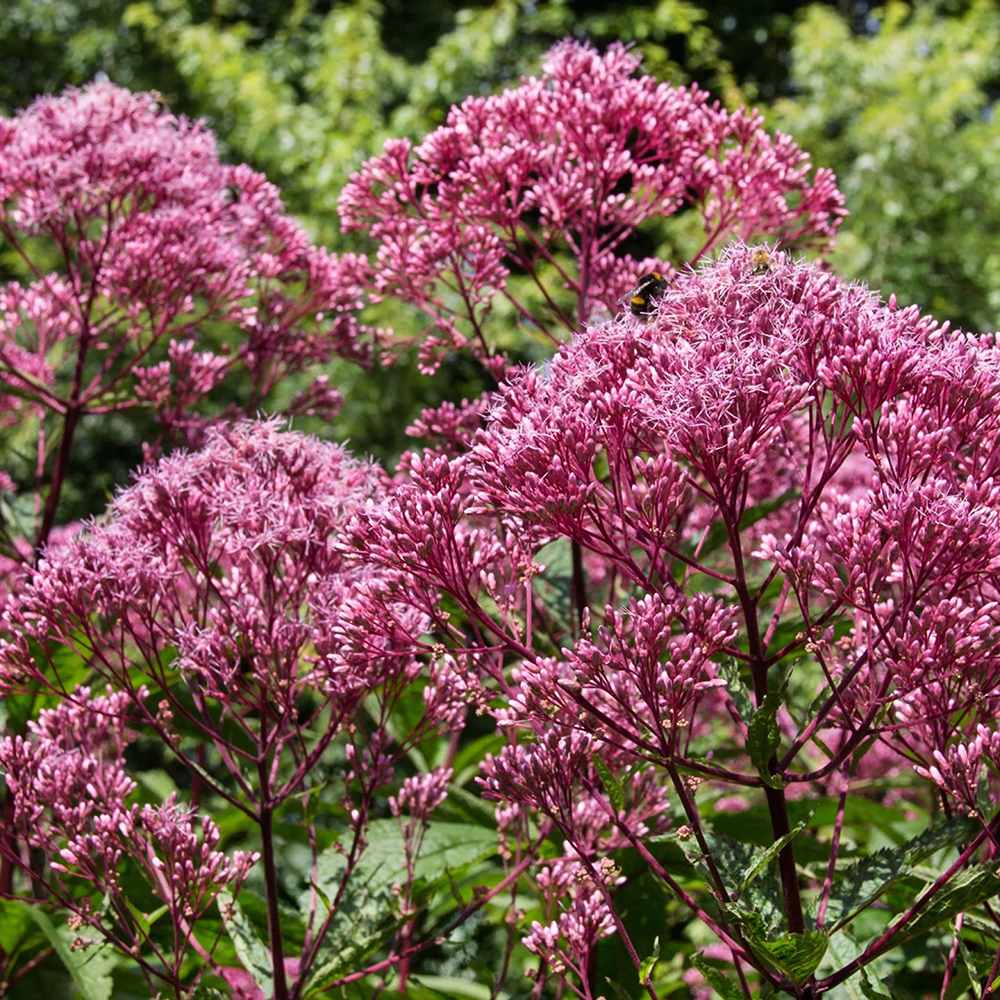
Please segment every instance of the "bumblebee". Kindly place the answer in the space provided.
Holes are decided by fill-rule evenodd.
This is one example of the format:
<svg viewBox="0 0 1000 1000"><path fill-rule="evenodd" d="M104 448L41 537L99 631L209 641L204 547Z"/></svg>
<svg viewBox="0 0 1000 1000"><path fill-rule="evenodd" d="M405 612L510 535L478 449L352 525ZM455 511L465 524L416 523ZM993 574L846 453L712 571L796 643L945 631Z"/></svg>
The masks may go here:
<svg viewBox="0 0 1000 1000"><path fill-rule="evenodd" d="M773 263L773 259L770 253L767 249L761 248L752 252L750 259L751 265L754 273L760 275L769 271Z"/></svg>
<svg viewBox="0 0 1000 1000"><path fill-rule="evenodd" d="M663 296L668 286L668 281L662 273L655 271L644 274L640 279L637 285L630 295L629 303L632 314L638 317L644 317L651 314L656 301Z"/></svg>

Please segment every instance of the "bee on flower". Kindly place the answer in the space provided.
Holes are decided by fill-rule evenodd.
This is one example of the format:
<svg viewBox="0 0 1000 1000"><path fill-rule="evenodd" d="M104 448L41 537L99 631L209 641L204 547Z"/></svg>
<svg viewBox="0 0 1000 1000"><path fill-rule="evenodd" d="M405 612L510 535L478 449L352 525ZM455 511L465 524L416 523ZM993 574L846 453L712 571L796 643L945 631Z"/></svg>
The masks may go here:
<svg viewBox="0 0 1000 1000"><path fill-rule="evenodd" d="M668 286L668 281L660 271L651 271L641 276L629 299L629 304L632 314L638 317L647 317L652 313L654 305L664 294Z"/></svg>
<svg viewBox="0 0 1000 1000"><path fill-rule="evenodd" d="M774 263L774 257L767 248L760 248L753 251L750 258L751 264L754 274L760 275L769 271Z"/></svg>

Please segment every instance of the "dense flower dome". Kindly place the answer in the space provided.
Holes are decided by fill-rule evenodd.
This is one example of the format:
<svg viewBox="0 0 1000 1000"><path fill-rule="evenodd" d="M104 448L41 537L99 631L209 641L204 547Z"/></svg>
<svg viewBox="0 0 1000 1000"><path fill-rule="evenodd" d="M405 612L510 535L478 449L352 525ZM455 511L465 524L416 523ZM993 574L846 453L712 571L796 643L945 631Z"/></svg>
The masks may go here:
<svg viewBox="0 0 1000 1000"><path fill-rule="evenodd" d="M740 643L758 643L761 657L809 651L841 686L825 723L834 732L862 731L875 724L885 746L925 765L1000 706L1000 615L996 598L1000 560L1000 489L994 484L1000 458L1000 367L993 337L969 337L773 248L734 245L715 262L676 276L649 316L623 315L580 332L546 366L515 371L493 399L468 456L425 456L377 514L361 511L357 539L365 553L453 596L486 626L483 608L492 600L502 608L488 628L520 657L498 718L543 733L555 724L586 732L612 753L647 754L656 730L661 754L728 704L718 664L727 657L748 658ZM509 625L520 581L534 573L533 553L558 537L569 539L622 583L624 605L606 609L601 627L552 657L534 653ZM463 564L452 545L491 520L508 540L505 565L481 539ZM778 605L748 641L735 622L767 596ZM786 637L778 623L796 607L809 625ZM786 775L789 782L835 775L836 765Z"/></svg>
<svg viewBox="0 0 1000 1000"><path fill-rule="evenodd" d="M301 661L304 652L324 643L318 620L332 615L366 573L344 565L340 535L351 514L378 496L387 480L376 466L354 460L341 447L280 429L275 420L243 423L212 430L203 450L169 456L147 469L115 499L106 517L48 554L9 612L10 644L3 647L4 677L13 681L30 663L30 638L70 638L76 629L98 640L96 631L114 630L126 644L105 666L116 673L128 670L128 644L137 643L142 655L154 658L176 648L179 668L199 692L234 705L240 694L252 701L259 685L290 712L302 687L347 683L318 667L306 669Z"/></svg>
<svg viewBox="0 0 1000 1000"><path fill-rule="evenodd" d="M613 310L643 269L672 270L667 262L637 261L623 249L627 238L648 219L668 217L690 206L699 214L706 238L701 253L729 238L769 237L785 241L831 242L846 211L832 171L819 168L812 177L809 157L787 135L767 133L760 114L743 109L730 114L695 85L676 87L639 73L641 61L636 53L617 43L601 53L581 42L566 40L549 51L541 72L494 96L469 98L451 110L446 123L414 146L408 140L392 140L351 178L340 197L340 211L345 229L366 231L376 243L375 285L379 292L398 296L431 315L441 334L424 342L424 364L433 369L445 347L464 347L486 358L493 348L485 336L493 298L507 299L530 329L545 331L550 320L564 331L604 310ZM538 275L543 268L577 299L575 316L553 287L537 310L526 309L510 283L515 275Z"/></svg>

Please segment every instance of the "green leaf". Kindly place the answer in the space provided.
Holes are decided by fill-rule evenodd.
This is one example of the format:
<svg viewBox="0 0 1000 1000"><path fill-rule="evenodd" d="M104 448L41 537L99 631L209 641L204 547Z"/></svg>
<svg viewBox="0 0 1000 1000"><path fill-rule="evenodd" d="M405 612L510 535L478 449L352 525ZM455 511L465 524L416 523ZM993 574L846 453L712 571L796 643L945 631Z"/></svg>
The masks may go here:
<svg viewBox="0 0 1000 1000"><path fill-rule="evenodd" d="M534 561L545 566L545 571L536 578L534 590L536 598L540 601L545 611L555 625L564 631L569 631L572 617L572 548L568 539L560 538L546 545L535 554Z"/></svg>
<svg viewBox="0 0 1000 1000"><path fill-rule="evenodd" d="M786 834L769 847L761 851L755 852L754 858L740 882L739 887L741 892L747 887L760 875L785 847L789 843L807 826L806 821L801 821Z"/></svg>
<svg viewBox="0 0 1000 1000"><path fill-rule="evenodd" d="M652 953L642 961L638 970L638 980L640 985L644 985L649 981L653 971L660 957L660 940L658 935L654 940Z"/></svg>
<svg viewBox="0 0 1000 1000"><path fill-rule="evenodd" d="M447 820L473 824L495 831L496 825L494 804L452 783L448 789L447 797L434 813L441 820Z"/></svg>
<svg viewBox="0 0 1000 1000"><path fill-rule="evenodd" d="M969 975L969 986L977 1000L982 997L982 988L979 982L988 975L988 969L981 969L977 968L975 961L960 933L955 933L961 957Z"/></svg>
<svg viewBox="0 0 1000 1000"><path fill-rule="evenodd" d="M177 792L177 786L168 773L161 769L138 770L136 776L140 785L153 796L154 800L160 802L164 801L173 793Z"/></svg>
<svg viewBox="0 0 1000 1000"><path fill-rule="evenodd" d="M131 914L142 934L148 936L155 923L163 916L169 912L169 908L165 904L159 907L150 913L146 913L126 898L125 905Z"/></svg>
<svg viewBox="0 0 1000 1000"><path fill-rule="evenodd" d="M33 924L27 905L16 900L10 900L2 899L0 903L0 950L7 955L13 954Z"/></svg>
<svg viewBox="0 0 1000 1000"><path fill-rule="evenodd" d="M430 997L454 1000L508 1000L509 994L502 992L495 995L488 986L465 979L453 976L428 975L420 974L411 977L410 982L427 991ZM415 1000L420 1000L419 994L411 986L406 993Z"/></svg>
<svg viewBox="0 0 1000 1000"><path fill-rule="evenodd" d="M56 926L45 912L34 906L25 906L28 913L45 935L70 975L83 1000L111 1000L113 986L112 971L118 960L113 948L107 943L96 944L82 950L73 950L71 944L79 935L66 925ZM88 933L83 932L79 936L86 938Z"/></svg>
<svg viewBox="0 0 1000 1000"><path fill-rule="evenodd" d="M477 774L482 761L488 753L498 753L505 743L506 737L499 733L489 733L471 741L460 748L457 752L452 763L454 777L452 782L457 786L462 786Z"/></svg>
<svg viewBox="0 0 1000 1000"><path fill-rule="evenodd" d="M730 980L715 966L711 964L700 954L692 956L692 963L705 978L708 983L723 1000L743 1000L743 995L739 987Z"/></svg>
<svg viewBox="0 0 1000 1000"><path fill-rule="evenodd" d="M906 812L914 808L909 802L905 807L888 807L861 796L849 796L846 805L844 824L845 829L853 828L855 838L863 844L876 833L881 839L880 843L887 840L901 845L921 830L922 822L906 819ZM769 812L765 804L734 813L716 812L711 817L712 827L744 842L748 842L767 847L774 841ZM811 830L834 826L838 810L838 798L821 797L787 801L787 806L791 823L808 818ZM803 860L826 862L828 858L828 848L810 838L802 838L797 846L797 860L800 853Z"/></svg>
<svg viewBox="0 0 1000 1000"><path fill-rule="evenodd" d="M781 702L779 695L774 692L769 692L754 713L748 727L747 749L751 760L763 780L772 787L781 788L782 784L780 779L771 774L769 765L780 743L780 733L776 718Z"/></svg>
<svg viewBox="0 0 1000 1000"><path fill-rule="evenodd" d="M261 990L266 1000L273 996L272 963L270 949L261 940L231 893L222 890L217 897L217 905L224 924L237 954L244 968Z"/></svg>
<svg viewBox="0 0 1000 1000"><path fill-rule="evenodd" d="M738 921L750 924L762 939L778 930L783 924L783 908L780 887L775 873L762 864L751 880L743 887L742 881L761 853L754 845L741 842L713 830L705 830L706 842L731 899L727 907ZM699 859L692 859L693 863L700 863Z"/></svg>
<svg viewBox="0 0 1000 1000"><path fill-rule="evenodd" d="M381 819L370 824L366 834L368 842L351 875L332 920L309 983L314 985L335 977L371 952L399 923L398 898L393 888L406 882L405 845L399 820ZM496 852L496 830L479 825L434 821L424 831L420 852L414 863L414 882L424 888L441 883ZM317 867L316 891L327 907L336 898L347 867L345 854L331 848L320 856ZM300 896L299 910L308 913L309 891Z"/></svg>
<svg viewBox="0 0 1000 1000"><path fill-rule="evenodd" d="M874 975L868 967L861 968L861 976L859 984L863 995L869 1000L893 1000L892 996L883 992L880 988L881 983L875 979Z"/></svg>
<svg viewBox="0 0 1000 1000"><path fill-rule="evenodd" d="M862 951L860 946L846 931L830 937L827 954L818 969L817 975L828 974L838 971L855 959ZM862 1000L863 995L860 990L861 972L857 971L853 975L831 991L828 995L832 1000Z"/></svg>
<svg viewBox="0 0 1000 1000"><path fill-rule="evenodd" d="M754 716L754 706L751 693L741 677L739 664L736 660L727 658L717 665L718 674L725 680L728 692L741 718L747 722Z"/></svg>
<svg viewBox="0 0 1000 1000"><path fill-rule="evenodd" d="M900 944L930 931L945 921L949 921L958 913L970 909L1000 893L1000 878L997 874L998 864L995 862L974 866L959 873L941 888L928 905L895 939Z"/></svg>
<svg viewBox="0 0 1000 1000"><path fill-rule="evenodd" d="M594 754L592 760L595 769L607 794L612 805L617 812L621 812L624 808L625 802L625 790L623 784L612 772L605 762L598 754Z"/></svg>
<svg viewBox="0 0 1000 1000"><path fill-rule="evenodd" d="M408 740L406 735L418 726L424 712L423 700L418 692L407 691L394 704L390 713L386 716L383 710L382 698L378 694L370 693L362 701L363 706L376 726L382 726L389 735L401 746L406 748L406 752L414 766L420 773L427 773L431 769L422 749Z"/></svg>
<svg viewBox="0 0 1000 1000"><path fill-rule="evenodd" d="M935 825L899 847L882 848L860 859L836 874L827 909L827 924L830 934L847 925L855 916L883 894L896 881L911 874L913 867L943 848L955 846L966 841L975 828L974 822L966 818L956 817Z"/></svg>
<svg viewBox="0 0 1000 1000"><path fill-rule="evenodd" d="M753 940L754 949L760 957L798 984L805 982L813 973L825 955L828 945L828 936L820 931L809 931L801 934L788 933L767 941Z"/></svg>

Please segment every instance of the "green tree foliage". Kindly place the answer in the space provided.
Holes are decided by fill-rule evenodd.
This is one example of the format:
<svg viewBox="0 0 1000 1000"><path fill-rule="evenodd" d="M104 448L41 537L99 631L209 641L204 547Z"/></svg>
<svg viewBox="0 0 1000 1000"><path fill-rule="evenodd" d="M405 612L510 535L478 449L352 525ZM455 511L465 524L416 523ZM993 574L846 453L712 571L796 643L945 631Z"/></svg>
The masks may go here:
<svg viewBox="0 0 1000 1000"><path fill-rule="evenodd" d="M795 136L819 163L835 168L850 211L832 264L839 272L895 294L902 303L916 302L938 316L975 330L993 329L1000 323L1000 252L995 237L1000 225L1000 122L995 103L1000 74L1000 9L990 0L975 0L956 12L955 5L891 3L870 20L871 35L856 35L846 21L828 6L812 6L801 19L794 33L792 80L797 96L775 103L772 122Z"/></svg>
<svg viewBox="0 0 1000 1000"><path fill-rule="evenodd" d="M160 56L146 45L142 35L122 24L126 3L121 0L8 0L0 8L0 53L4 69L0 77L0 112L10 114L40 94L58 92L68 85L84 84L101 72L123 85L135 89L156 89L177 99L172 104L175 110L188 112L195 111L183 94L183 81L174 69L173 55Z"/></svg>

